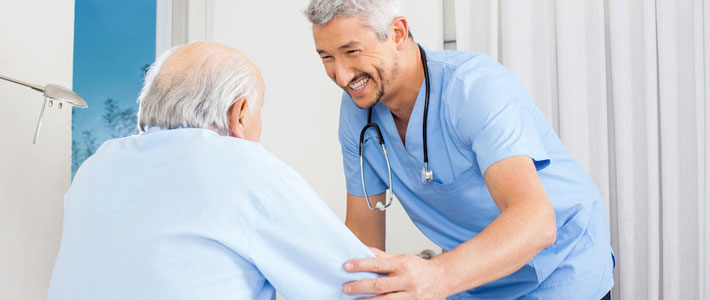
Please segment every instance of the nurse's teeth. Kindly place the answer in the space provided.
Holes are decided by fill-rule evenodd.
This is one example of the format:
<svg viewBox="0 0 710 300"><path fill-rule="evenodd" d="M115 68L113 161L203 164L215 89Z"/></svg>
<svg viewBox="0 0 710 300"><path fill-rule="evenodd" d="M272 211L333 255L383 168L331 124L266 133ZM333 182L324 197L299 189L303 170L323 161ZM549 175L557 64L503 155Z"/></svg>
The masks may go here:
<svg viewBox="0 0 710 300"><path fill-rule="evenodd" d="M365 86L365 85L369 80L368 76L354 83L352 83L348 85L351 89L355 90L359 90Z"/></svg>

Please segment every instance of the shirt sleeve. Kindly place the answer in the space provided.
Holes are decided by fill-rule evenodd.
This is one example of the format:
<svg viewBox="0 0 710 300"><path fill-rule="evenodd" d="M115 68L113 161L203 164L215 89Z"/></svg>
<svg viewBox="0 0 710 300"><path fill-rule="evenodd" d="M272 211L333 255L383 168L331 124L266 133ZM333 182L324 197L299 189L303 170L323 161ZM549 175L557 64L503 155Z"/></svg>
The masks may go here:
<svg viewBox="0 0 710 300"><path fill-rule="evenodd" d="M509 157L523 155L532 158L537 170L543 170L550 162L550 158L544 147L541 137L538 133L534 119L535 105L527 95L519 80L510 72L495 63L495 65L464 72L458 72L453 75L447 93L447 112L451 117L453 127L460 142L471 147L475 155L477 163L482 175L494 163Z"/></svg>
<svg viewBox="0 0 710 300"><path fill-rule="evenodd" d="M352 296L342 293L342 285L347 282L371 278L375 278L380 275L369 273L349 273L344 271L343 266L346 261L358 258L374 257L373 253L355 236L297 173L288 167L280 174L274 174L267 197L258 217L252 219L254 223L249 247L253 262L268 281L287 299L354 299L362 296Z"/></svg>
<svg viewBox="0 0 710 300"><path fill-rule="evenodd" d="M367 159L363 159L363 172L362 177L360 172L359 139L361 130L367 123L367 110L358 108L347 94L344 93L341 102L339 133L339 140L341 144L347 192L352 195L359 196L364 196L361 178L364 177L369 196L379 194L386 190L387 186L377 174Z"/></svg>

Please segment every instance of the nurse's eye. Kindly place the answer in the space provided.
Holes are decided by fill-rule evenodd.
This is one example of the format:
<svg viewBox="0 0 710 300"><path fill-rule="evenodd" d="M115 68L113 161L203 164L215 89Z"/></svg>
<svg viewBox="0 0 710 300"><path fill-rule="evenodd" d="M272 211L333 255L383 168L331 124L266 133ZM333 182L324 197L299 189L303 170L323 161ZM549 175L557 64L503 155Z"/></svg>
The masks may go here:
<svg viewBox="0 0 710 300"><path fill-rule="evenodd" d="M332 58L332 56L331 56L325 55L327 56L321 56L321 59L324 61L331 60Z"/></svg>
<svg viewBox="0 0 710 300"><path fill-rule="evenodd" d="M348 49L347 54L352 55L356 54L360 52L360 50L349 50Z"/></svg>

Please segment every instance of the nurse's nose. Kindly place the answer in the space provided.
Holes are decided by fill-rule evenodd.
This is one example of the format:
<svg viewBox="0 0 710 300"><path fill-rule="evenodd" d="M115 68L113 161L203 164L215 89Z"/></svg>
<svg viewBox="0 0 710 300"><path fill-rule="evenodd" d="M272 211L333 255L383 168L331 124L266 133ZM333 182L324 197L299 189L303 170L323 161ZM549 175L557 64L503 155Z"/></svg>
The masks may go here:
<svg viewBox="0 0 710 300"><path fill-rule="evenodd" d="M355 73L349 65L342 62L335 61L335 65L334 76L334 80L340 87L345 88L350 82L353 78Z"/></svg>

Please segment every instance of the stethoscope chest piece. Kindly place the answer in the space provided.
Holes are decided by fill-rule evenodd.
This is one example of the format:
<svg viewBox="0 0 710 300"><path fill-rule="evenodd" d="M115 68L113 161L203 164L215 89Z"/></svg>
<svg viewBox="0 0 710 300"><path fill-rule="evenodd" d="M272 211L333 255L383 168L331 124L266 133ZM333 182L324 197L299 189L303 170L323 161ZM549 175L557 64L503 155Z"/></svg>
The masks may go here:
<svg viewBox="0 0 710 300"><path fill-rule="evenodd" d="M428 168L428 162L427 164L425 161L424 166L421 171L422 184L426 184L427 182L431 182L433 179L433 171L429 169Z"/></svg>

